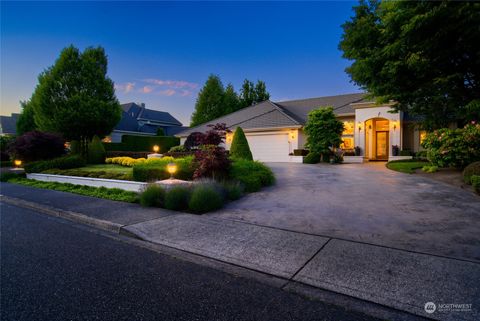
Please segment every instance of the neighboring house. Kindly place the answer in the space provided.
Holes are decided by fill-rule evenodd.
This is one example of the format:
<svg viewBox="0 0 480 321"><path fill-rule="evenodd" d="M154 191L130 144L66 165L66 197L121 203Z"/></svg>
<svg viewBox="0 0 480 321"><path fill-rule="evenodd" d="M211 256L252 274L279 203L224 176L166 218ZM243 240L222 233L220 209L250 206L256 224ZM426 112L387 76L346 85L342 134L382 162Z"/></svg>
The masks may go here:
<svg viewBox="0 0 480 321"><path fill-rule="evenodd" d="M11 116L0 116L0 135L16 135L16 125L20 114L16 113L12 113Z"/></svg>
<svg viewBox="0 0 480 321"><path fill-rule="evenodd" d="M172 136L188 128L183 126L181 122L180 122L167 112L158 111L145 108L145 104L128 103L121 105L122 109L122 116L120 121L109 136L104 140L114 142L121 142L122 135L135 135L156 136L158 128L162 128L166 136Z"/></svg>
<svg viewBox="0 0 480 321"><path fill-rule="evenodd" d="M177 134L183 144L187 136L193 132L204 132L208 130L207 124L224 123L233 131L238 125L244 130L252 152L254 159L269 162L281 162L298 161L298 158L290 156L294 149L304 149L306 141L306 135L303 130L309 112L320 107L332 106L337 117L344 123L345 129L342 136L343 142L342 149L353 150L355 146L359 146L363 157L368 160L385 160L392 159L392 146L397 145L401 150L406 149L413 151L420 151L420 141L423 137L424 133L415 128L414 122L406 117L403 112L391 113L392 109L390 104L377 105L372 101L365 99L366 95L361 93L297 100L277 102L265 101L213 120L207 123L188 129ZM227 150L231 143L232 135L228 134L226 141Z"/></svg>

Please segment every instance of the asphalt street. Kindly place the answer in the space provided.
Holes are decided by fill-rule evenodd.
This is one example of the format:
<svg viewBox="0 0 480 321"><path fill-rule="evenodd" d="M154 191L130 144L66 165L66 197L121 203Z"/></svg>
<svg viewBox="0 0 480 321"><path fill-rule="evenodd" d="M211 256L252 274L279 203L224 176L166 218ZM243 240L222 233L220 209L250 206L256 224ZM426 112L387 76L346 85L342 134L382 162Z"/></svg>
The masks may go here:
<svg viewBox="0 0 480 321"><path fill-rule="evenodd" d="M1 286L0 301L1 320L29 321L80 320L275 320L376 320L370 317L335 306L306 298L254 280L236 276L204 266L181 260L121 241L92 229L11 205L1 204Z"/></svg>

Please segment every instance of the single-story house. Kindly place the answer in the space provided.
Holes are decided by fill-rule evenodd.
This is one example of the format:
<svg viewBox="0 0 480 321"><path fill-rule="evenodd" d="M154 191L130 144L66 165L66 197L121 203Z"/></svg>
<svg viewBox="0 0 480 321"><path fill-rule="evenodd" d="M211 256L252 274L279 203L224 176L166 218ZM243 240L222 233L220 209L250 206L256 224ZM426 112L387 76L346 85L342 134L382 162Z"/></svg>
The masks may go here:
<svg viewBox="0 0 480 321"><path fill-rule="evenodd" d="M190 133L208 131L208 124L225 123L233 132L238 125L244 130L254 159L267 162L298 162L300 158L292 156L294 149L304 149L306 141L306 135L303 129L306 123L308 114L311 110L327 106L332 106L336 115L344 124L343 141L342 148L346 150L353 150L356 146L360 147L362 160L387 160L396 159L392 155L394 145L398 146L400 150L407 149L415 152L421 150L420 143L426 133L418 130L413 121L408 119L403 112L391 113L393 104L386 104L378 105L374 102L367 99L365 93L356 93L340 95L288 101L274 102L268 100L251 106L213 120L209 122L183 131L175 135L180 138L182 145ZM227 150L232 142L232 134L228 134L226 141Z"/></svg>
<svg viewBox="0 0 480 321"><path fill-rule="evenodd" d="M0 116L0 135L4 136L11 135L16 135L16 125L20 114L16 113L12 113L11 116Z"/></svg>
<svg viewBox="0 0 480 321"><path fill-rule="evenodd" d="M168 112L158 111L146 108L144 103L137 104L132 102L121 105L122 111L122 115L121 119L112 132L105 140L111 142L121 142L122 135L135 135L156 136L158 128L162 128L166 136L172 136L188 128L183 126L182 123L175 118Z"/></svg>

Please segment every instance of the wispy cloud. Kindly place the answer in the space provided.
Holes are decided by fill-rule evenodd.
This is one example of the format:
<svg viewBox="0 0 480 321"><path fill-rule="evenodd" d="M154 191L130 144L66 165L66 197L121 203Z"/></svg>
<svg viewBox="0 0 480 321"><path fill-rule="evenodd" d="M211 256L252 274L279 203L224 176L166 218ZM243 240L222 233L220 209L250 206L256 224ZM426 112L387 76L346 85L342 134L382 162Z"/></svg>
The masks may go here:
<svg viewBox="0 0 480 321"><path fill-rule="evenodd" d="M144 86L141 90L141 92L147 94L152 92L153 90L154 89L150 86Z"/></svg>
<svg viewBox="0 0 480 321"><path fill-rule="evenodd" d="M181 88L187 88L194 89L198 88L198 84L196 83L180 80L166 80L150 78L148 79L144 79L142 80L146 83L154 84L159 86L163 86L180 89Z"/></svg>
<svg viewBox="0 0 480 321"><path fill-rule="evenodd" d="M172 89L166 89L164 90L158 91L158 94L164 96L172 96L176 94L177 93L176 90Z"/></svg>
<svg viewBox="0 0 480 321"><path fill-rule="evenodd" d="M135 85L135 83L129 82L125 83L118 83L120 84L115 83L114 87L116 91L117 90L120 91L124 93L128 93L134 89Z"/></svg>

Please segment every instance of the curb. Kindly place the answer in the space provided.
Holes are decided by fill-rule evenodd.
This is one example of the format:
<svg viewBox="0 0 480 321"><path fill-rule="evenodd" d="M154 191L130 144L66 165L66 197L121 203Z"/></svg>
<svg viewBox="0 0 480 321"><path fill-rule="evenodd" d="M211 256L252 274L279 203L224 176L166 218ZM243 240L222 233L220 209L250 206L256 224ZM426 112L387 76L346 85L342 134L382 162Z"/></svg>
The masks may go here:
<svg viewBox="0 0 480 321"><path fill-rule="evenodd" d="M0 200L8 204L35 210L44 214L56 217L60 217L71 221L76 222L87 225L93 226L102 230L119 233L123 225L116 223L104 220L93 218L77 212L61 210L59 209L44 205L41 205L37 203L31 202L16 198L0 195Z"/></svg>

